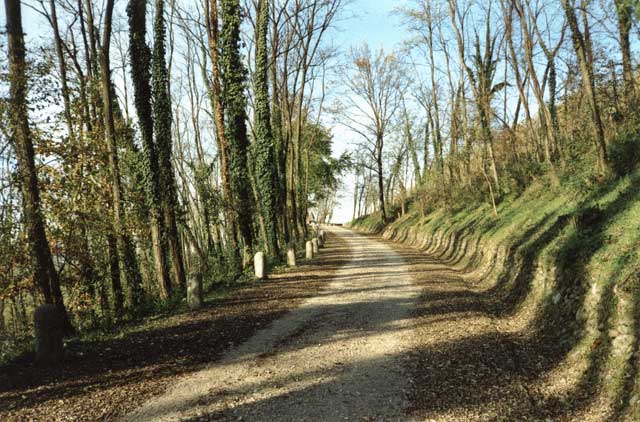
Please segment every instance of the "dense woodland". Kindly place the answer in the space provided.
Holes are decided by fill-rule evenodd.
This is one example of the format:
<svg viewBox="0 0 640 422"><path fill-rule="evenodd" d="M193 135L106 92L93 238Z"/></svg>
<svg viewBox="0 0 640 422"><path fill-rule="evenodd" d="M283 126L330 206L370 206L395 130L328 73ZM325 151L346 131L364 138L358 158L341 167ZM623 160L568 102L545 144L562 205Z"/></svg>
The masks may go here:
<svg viewBox="0 0 640 422"><path fill-rule="evenodd" d="M297 247L310 236L308 222L330 213L340 175L349 166L349 157L332 158L332 135L320 120L325 92L325 69L336 56L325 38L344 7L342 0L322 1L245 2L207 0L203 2L148 1L7 1L5 5L7 30L2 42L2 98L0 102L2 153L0 284L0 331L3 355L30 335L31 313L38 303L55 303L66 314L68 334L104 326L178 304L184 297L187 277L203 277L206 288L212 289L246 278L253 252L265 251L275 266L289 247ZM39 28L24 19L25 13L47 21L51 27Z"/></svg>
<svg viewBox="0 0 640 422"><path fill-rule="evenodd" d="M348 113L342 122L359 134L362 141L354 156L356 183L353 199L353 219L378 211L383 222L389 220L389 213L405 212L407 201L418 202L424 213L442 206L454 209L479 202L490 203L497 218L497 205L506 198L520 195L533 181L548 180L551 184L574 183L583 193L607 180L630 173L638 160L637 74L633 49L638 32L638 2L634 0L568 0L558 1L530 0L446 1L412 2L395 11L413 37L398 51L371 50L367 45L351 50L351 80L346 85L347 98L339 106Z"/></svg>
<svg viewBox="0 0 640 422"><path fill-rule="evenodd" d="M30 334L30 314L37 303L54 303L66 312L68 334L103 327L178 303L184 296L186 279L196 273L210 290L246 277L253 252L265 251L276 264L289 247L298 247L311 236L309 220L328 221L335 205L342 175L353 169L353 218L378 211L382 222L403 211L411 202L422 210L483 202L489 203L497 219L499 202L523 192L532 182L543 180L552 185L571 183L581 192L632 171L640 156L637 82L633 52L640 9L636 0L448 0L407 2L394 12L413 36L393 52L364 44L341 50L331 41L343 18L357 12L346 0L229 0L179 1L4 0L7 31L1 43L0 124L0 338L7 353ZM350 155L332 155L332 124L348 128L357 143ZM30 37L25 11L48 22L44 38Z"/></svg>

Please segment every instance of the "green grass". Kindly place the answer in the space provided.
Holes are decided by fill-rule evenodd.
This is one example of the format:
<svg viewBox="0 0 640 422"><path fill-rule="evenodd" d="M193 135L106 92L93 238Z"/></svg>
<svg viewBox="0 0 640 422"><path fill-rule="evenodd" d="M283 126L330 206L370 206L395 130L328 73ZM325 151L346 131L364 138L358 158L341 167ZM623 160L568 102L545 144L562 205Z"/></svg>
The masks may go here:
<svg viewBox="0 0 640 422"><path fill-rule="evenodd" d="M532 323L540 340L540 348L557 342L562 355L586 362L587 369L575 393L590 396L601 390L611 403L610 415L615 418L639 418L640 379L638 359L640 318L640 194L640 170L602 184L595 183L583 174L567 176L555 185L541 178L520 195L503 198L496 217L487 203L478 203L437 209L424 215L415 207L385 227L378 215L364 216L350 225L357 230L375 233L384 232L397 240L411 239L416 235L423 239L443 239L438 249L430 249L444 257L453 257L456 253L453 240L464 240L470 247L465 259L477 265L486 265L488 269L484 274L492 296L492 309L497 317L515 315L528 305L533 306L535 316ZM632 343L628 348L613 345L616 341L609 333L625 330L634 334ZM488 264L492 256L504 256L503 262L494 266ZM553 303L553 296L562 298L561 307ZM482 256L474 261L473 254Z"/></svg>

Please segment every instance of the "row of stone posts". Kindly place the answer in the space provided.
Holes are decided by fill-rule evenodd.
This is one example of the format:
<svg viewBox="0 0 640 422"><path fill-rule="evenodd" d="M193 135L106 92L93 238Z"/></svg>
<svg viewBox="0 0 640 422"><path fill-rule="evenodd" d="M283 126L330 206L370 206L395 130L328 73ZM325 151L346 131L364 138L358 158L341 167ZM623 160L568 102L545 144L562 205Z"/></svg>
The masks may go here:
<svg viewBox="0 0 640 422"><path fill-rule="evenodd" d="M305 247L305 259L312 259L319 253L319 249L324 247L326 238L323 230L317 230L317 236L311 240L307 241ZM267 278L266 258L263 252L257 252L254 258L254 267L255 277L258 279L263 279ZM294 247L287 250L287 265L290 267L296 267L296 256Z"/></svg>
<svg viewBox="0 0 640 422"><path fill-rule="evenodd" d="M35 311L34 318L36 345L36 362L43 364L52 364L61 360L64 354L63 345L63 316L55 305L40 305ZM194 310L203 307L203 280L201 264L199 259L195 258L192 269L187 278L187 305ZM311 259L319 253L319 249L325 246L325 232L316 228L317 237L306 242L305 255L307 259ZM257 252L254 257L254 270L256 279L266 279L268 275L266 258L264 252ZM296 254L294 248L288 248L287 253L287 266L296 267ZM190 256L197 257L196 253L192 245Z"/></svg>

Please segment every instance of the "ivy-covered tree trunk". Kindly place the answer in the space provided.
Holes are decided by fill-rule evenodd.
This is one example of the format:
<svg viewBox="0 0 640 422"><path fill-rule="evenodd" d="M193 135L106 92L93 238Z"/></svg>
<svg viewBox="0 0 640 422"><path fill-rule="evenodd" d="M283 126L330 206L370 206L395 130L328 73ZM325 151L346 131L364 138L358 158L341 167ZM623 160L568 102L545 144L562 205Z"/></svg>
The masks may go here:
<svg viewBox="0 0 640 422"><path fill-rule="evenodd" d="M162 297L166 298L171 290L171 285L166 256L166 243L164 239L164 220L162 208L162 193L159 163L157 148L153 136L153 120L151 100L151 78L150 69L151 53L146 41L146 0L130 0L127 10L129 21L129 48L131 76L134 88L134 101L142 140L145 178L144 182L150 223L151 239L155 268L155 275L157 284Z"/></svg>
<svg viewBox="0 0 640 422"><path fill-rule="evenodd" d="M40 192L35 164L34 151L28 119L27 92L27 81L24 38L22 24L20 0L5 0L5 8L7 25L10 91L9 106L9 123L11 131L11 140L15 148L22 194L23 218L31 255L34 281L44 297L45 302L57 305L63 314L65 326L65 331L70 335L73 331L63 299L58 274L54 265L46 233L40 206Z"/></svg>
<svg viewBox="0 0 640 422"><path fill-rule="evenodd" d="M246 71L240 53L240 41L241 9L239 0L222 0L221 4L222 16L222 27L220 39L220 56L222 91L222 99L225 111L225 133L228 144L228 157L229 177L233 195L232 205L238 217L237 224L244 244L245 252L249 251L253 245L253 205L251 201L251 187L247 167L247 155L248 141L246 123L246 100L245 93Z"/></svg>
<svg viewBox="0 0 640 422"><path fill-rule="evenodd" d="M176 220L176 209L178 205L175 176L173 171L172 154L172 136L171 131L172 119L171 100L169 90L169 77L166 64L165 37L164 0L156 0L156 12L154 26L154 44L152 70L154 125L154 130L159 157L161 184L163 188L163 208L167 242L171 258L171 270L175 282L182 287L186 287L186 280L182 252Z"/></svg>
<svg viewBox="0 0 640 422"><path fill-rule="evenodd" d="M219 51L218 6L216 0L207 1L209 8L206 21L207 33L212 71L211 81L209 85L210 101L212 105L214 122L216 130L216 139L218 147L220 160L220 170L221 182L224 195L224 213L226 220L225 230L226 234L226 247L229 257L230 266L236 270L240 270L240 257L238 248L237 221L236 211L233 206L233 193L229 175L229 163L228 154L229 144L226 135L224 116L224 105L222 97L221 74Z"/></svg>
<svg viewBox="0 0 640 422"><path fill-rule="evenodd" d="M0 299L0 334L4 334L5 330L6 332L6 327L4 313L4 309L5 299Z"/></svg>
<svg viewBox="0 0 640 422"><path fill-rule="evenodd" d="M277 204L279 219L279 227L281 227L283 239L283 244L288 244L290 240L289 227L287 216L286 175L286 152L283 138L282 121L282 111L280 103L280 91L278 83L278 61L280 38L279 38L277 18L274 16L271 20L272 25L271 36L270 64L271 84L271 125L276 166L277 185L276 183Z"/></svg>
<svg viewBox="0 0 640 422"><path fill-rule="evenodd" d="M258 4L256 30L256 61L254 79L255 101L255 166L257 190L266 233L266 245L269 253L273 255L279 255L278 240L277 208L278 202L277 181L277 171L276 167L273 135L271 127L267 73L268 69L267 46L267 32L269 21L269 9L267 0L260 0Z"/></svg>
<svg viewBox="0 0 640 422"><path fill-rule="evenodd" d="M107 145L108 160L111 180L111 205L113 209L113 225L116 237L118 251L120 256L126 280L133 295L134 306L139 298L138 294L141 290L142 280L134 247L131 237L126 233L125 214L123 203L122 190L113 111L113 96L110 72L110 60L109 55L111 35L111 25L114 0L106 0L105 13L103 28L102 47L100 53L100 75L102 103L102 114L105 140ZM114 285L115 307L117 314L123 309L124 296L120 286Z"/></svg>

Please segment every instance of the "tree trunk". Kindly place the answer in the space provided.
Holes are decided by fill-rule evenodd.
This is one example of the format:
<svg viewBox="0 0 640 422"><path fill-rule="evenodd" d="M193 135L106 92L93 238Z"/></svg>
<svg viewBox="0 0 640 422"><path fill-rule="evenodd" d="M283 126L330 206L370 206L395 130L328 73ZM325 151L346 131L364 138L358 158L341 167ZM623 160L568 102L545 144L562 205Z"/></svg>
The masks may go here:
<svg viewBox="0 0 640 422"><path fill-rule="evenodd" d="M154 134L158 151L162 193L162 200L165 234L171 258L171 270L175 283L182 288L186 288L186 279L182 251L176 219L176 210L178 206L176 184L172 160L172 135L171 131L172 119L171 100L169 90L169 78L165 56L165 33L164 0L155 0L156 9L154 27L154 46L152 64L152 87L154 122Z"/></svg>
<svg viewBox="0 0 640 422"><path fill-rule="evenodd" d="M429 153L430 127L429 118L425 121L423 145L424 150L423 161L422 176L422 180L427 180L427 174L429 167Z"/></svg>
<svg viewBox="0 0 640 422"><path fill-rule="evenodd" d="M355 174L354 193L354 199L353 206L352 220L353 222L356 218L356 214L358 201L358 189L359 191L358 182L358 173L357 170Z"/></svg>
<svg viewBox="0 0 640 422"><path fill-rule="evenodd" d="M544 99L544 90L537 75L533 59L533 50L534 46L532 30L531 31L526 19L526 12L521 0L516 0L516 9L518 13L521 26L524 37L524 50L529 72L530 80L532 83L534 94L537 100L539 108L539 118L543 133L543 145L544 161L549 165L553 166L551 154L551 146L556 144L552 128L550 115Z"/></svg>
<svg viewBox="0 0 640 422"><path fill-rule="evenodd" d="M276 256L280 255L277 241L278 237L277 210L278 201L277 182L277 172L275 158L274 141L271 124L267 75L268 69L267 44L267 33L269 22L269 2L265 0L260 0L258 4L256 30L256 46L254 83L255 99L254 125L256 134L255 147L256 185L259 192L258 198L261 206L262 219L264 223L265 241L268 252L272 255Z"/></svg>
<svg viewBox="0 0 640 422"><path fill-rule="evenodd" d="M429 54L429 59L431 86L431 98L433 109L431 116L432 120L432 129L434 152L434 156L442 179L442 183L446 184L444 169L443 142L440 121L438 89L438 85L436 81L436 65L434 57L433 32L433 20L431 14L431 9L429 3L427 3L427 39Z"/></svg>
<svg viewBox="0 0 640 422"><path fill-rule="evenodd" d="M163 297L170 289L170 277L167 263L164 221L161 208L163 201L158 153L153 136L153 120L151 100L152 93L150 67L151 52L146 43L146 0L131 0L127 8L127 12L129 19L129 45L131 76L134 88L134 102L140 127L146 176L145 181L145 187L147 203L149 214L152 250L154 259L155 276L158 287Z"/></svg>
<svg viewBox="0 0 640 422"><path fill-rule="evenodd" d="M245 82L245 72L240 53L240 41L241 9L239 0L222 0L221 53L220 57L223 100L225 111L225 133L229 148L228 160L230 181L233 193L233 208L237 211L239 231L243 241L245 260L253 246L253 205L251 199L251 186L247 171L247 157L248 141L246 123L246 99L244 90Z"/></svg>
<svg viewBox="0 0 640 422"><path fill-rule="evenodd" d="M113 209L113 223L118 249L127 283L132 292L140 292L142 282L134 247L131 238L126 234L125 213L123 207L121 180L119 170L117 145L113 112L112 83L111 85L109 51L111 35L111 24L114 0L107 0L104 19L102 47L100 53L100 73L102 105L102 112L105 141L107 145L108 161L111 179L111 205ZM137 293L132 296L137 299ZM116 313L122 310L116 309ZM117 301L116 307L120 305Z"/></svg>
<svg viewBox="0 0 640 422"><path fill-rule="evenodd" d="M524 108L526 121L528 130L533 134L533 127L528 97L525 92L528 76L528 72L526 72L524 78L521 73L519 61L513 42L513 12L514 4L511 0L509 6L509 10L505 4L506 0L502 0L501 3L503 11L503 19L505 23L505 36L506 40L512 67L516 81L520 102Z"/></svg>
<svg viewBox="0 0 640 422"><path fill-rule="evenodd" d="M279 37L277 20L274 16L272 20L270 69L271 77L271 99L272 103L271 114L272 130L275 146L276 164L278 181L277 185L278 199L278 206L282 230L284 245L288 245L290 241L290 237L289 222L287 216L286 162L287 152L286 144L284 140L282 126L282 108L280 102L280 89L278 83L278 60L280 38Z"/></svg>
<svg viewBox="0 0 640 422"><path fill-rule="evenodd" d="M420 166L414 140L413 135L411 131L411 123L409 120L408 112L403 101L403 121L404 125L403 127L406 140L412 162L413 168L417 186L420 187L422 184L422 179Z"/></svg>
<svg viewBox="0 0 640 422"><path fill-rule="evenodd" d="M382 154L383 146L383 138L380 136L378 136L376 144L376 159L378 178L378 187L379 205L381 213L383 223L387 223L387 217L386 213L385 200L384 187L383 166Z"/></svg>
<svg viewBox="0 0 640 422"><path fill-rule="evenodd" d="M224 205L226 221L227 248L231 258L231 265L237 267L240 263L237 229L237 211L233 205L233 193L229 175L229 162L228 155L229 143L226 134L224 116L225 105L223 103L222 95L220 63L218 54L219 44L218 11L217 0L211 0L208 4L209 8L206 20L210 58L212 62L211 101L212 100L215 127L220 159L220 173L225 201Z"/></svg>
<svg viewBox="0 0 640 422"><path fill-rule="evenodd" d="M6 329L4 313L4 305L5 301L4 299L0 299L0 334L1 334L5 333Z"/></svg>
<svg viewBox="0 0 640 422"><path fill-rule="evenodd" d="M27 82L24 37L23 33L20 0L5 0L5 7L7 27L10 89L9 112L9 123L11 130L11 139L15 149L23 201L23 219L31 256L34 281L44 297L45 302L57 305L60 309L64 318L64 329L66 334L70 334L74 331L69 319L62 295L58 273L55 267L46 234L40 203L40 194L34 156L34 151L28 119L27 92Z"/></svg>
<svg viewBox="0 0 640 422"><path fill-rule="evenodd" d="M57 57L58 57L58 62L60 75L63 101L65 118L67 126L68 135L70 139L74 139L74 133L71 112L71 106L68 86L67 81L66 63L64 58L63 51L62 40L60 36L58 24L56 8L54 0L50 0L50 20L53 31Z"/></svg>
<svg viewBox="0 0 640 422"><path fill-rule="evenodd" d="M607 155L607 150L603 124L601 118L599 106L595 92L595 83L593 75L593 63L591 59L590 46L586 43L585 38L580 30L575 12L575 8L572 1L568 0L562 0L562 4L566 15L568 24L571 31L573 44L578 60L581 73L583 80L583 88L586 96L589 103L593 122L595 126L595 140L597 152L599 170L602 172L606 171Z"/></svg>
<svg viewBox="0 0 640 422"><path fill-rule="evenodd" d="M634 91L634 80L631 53L630 32L632 23L633 9L630 0L615 0L616 12L617 12L619 37L622 56L624 87L627 108L632 103Z"/></svg>
<svg viewBox="0 0 640 422"><path fill-rule="evenodd" d="M114 308L118 313L123 309L124 297L122 286L121 275L119 264L118 248L116 236L112 233L107 234L108 256L112 291L114 299ZM105 304L106 300L104 300Z"/></svg>

